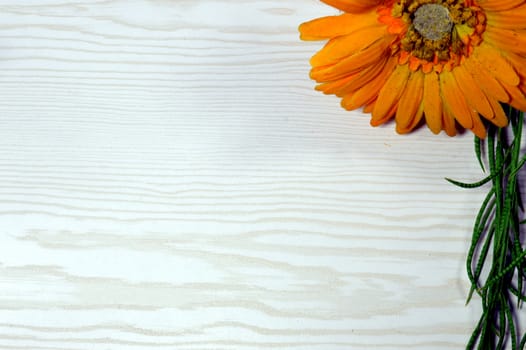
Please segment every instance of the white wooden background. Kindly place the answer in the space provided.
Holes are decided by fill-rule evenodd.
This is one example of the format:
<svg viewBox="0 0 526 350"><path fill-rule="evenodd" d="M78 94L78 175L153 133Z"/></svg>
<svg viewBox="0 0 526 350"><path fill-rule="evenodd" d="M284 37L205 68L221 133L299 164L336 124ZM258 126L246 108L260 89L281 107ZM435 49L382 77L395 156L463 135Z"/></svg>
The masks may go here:
<svg viewBox="0 0 526 350"><path fill-rule="evenodd" d="M467 284L464 263L472 222L485 190L461 190L443 181L446 176L471 182L482 177L473 156L471 133L452 138L422 130L408 136L395 135L393 124L374 129L369 126L369 116L340 110L338 99L316 93L308 76L308 58L323 44L299 42L297 28L300 22L337 11L313 0L0 0L0 349L85 350L98 349L290 349L299 350L366 349L462 349L479 315L478 299L466 307Z"/></svg>

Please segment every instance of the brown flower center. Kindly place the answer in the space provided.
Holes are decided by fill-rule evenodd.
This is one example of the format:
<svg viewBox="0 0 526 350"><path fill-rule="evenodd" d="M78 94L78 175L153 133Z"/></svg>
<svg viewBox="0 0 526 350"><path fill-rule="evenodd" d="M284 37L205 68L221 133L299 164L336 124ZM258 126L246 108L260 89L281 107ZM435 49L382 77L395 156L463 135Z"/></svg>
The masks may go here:
<svg viewBox="0 0 526 350"><path fill-rule="evenodd" d="M484 29L485 17L480 8L475 5L472 0L394 0L391 12L391 16L405 24L406 30L400 35L400 48L411 56L430 62L442 62L449 61L457 57L469 55L470 46L477 45L477 40L466 39L475 35L480 36Z"/></svg>
<svg viewBox="0 0 526 350"><path fill-rule="evenodd" d="M425 39L434 40L438 40L443 38L448 34L450 34L453 26L453 22L450 16L448 9L441 5L437 4L424 4L418 8L414 14L413 24L415 28Z"/></svg>

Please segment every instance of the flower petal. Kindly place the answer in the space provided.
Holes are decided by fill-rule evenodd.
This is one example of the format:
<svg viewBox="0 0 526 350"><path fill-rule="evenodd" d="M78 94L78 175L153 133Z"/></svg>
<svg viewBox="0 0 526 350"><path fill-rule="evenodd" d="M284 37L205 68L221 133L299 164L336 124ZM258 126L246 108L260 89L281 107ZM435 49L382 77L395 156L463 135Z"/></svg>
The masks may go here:
<svg viewBox="0 0 526 350"><path fill-rule="evenodd" d="M372 117L371 116L370 124L371 126L376 127L387 122L388 121L394 116L398 108L398 102L396 102L381 119L376 119ZM375 103L376 107L377 103Z"/></svg>
<svg viewBox="0 0 526 350"><path fill-rule="evenodd" d="M468 105L475 109L487 119L492 119L494 115L493 110L486 97L484 93L476 83L473 78L466 70L463 66L459 66L452 70L452 72L456 81L465 96Z"/></svg>
<svg viewBox="0 0 526 350"><path fill-rule="evenodd" d="M378 100L372 113L372 118L371 123L374 124L381 123L380 121L385 119L393 106L399 99L405 87L410 74L410 71L407 65L398 65L390 76L385 84L381 89L378 96Z"/></svg>
<svg viewBox="0 0 526 350"><path fill-rule="evenodd" d="M523 82L526 78L526 64L525 66L526 59L523 57L517 54L510 52L505 52L505 59L508 60L518 74L522 79Z"/></svg>
<svg viewBox="0 0 526 350"><path fill-rule="evenodd" d="M407 133L411 131L419 124L422 119L424 110L423 103L420 103L411 123L404 127L398 124L397 123L396 130L399 134L403 134ZM397 111L401 109L399 108L398 107Z"/></svg>
<svg viewBox="0 0 526 350"><path fill-rule="evenodd" d="M424 111L426 122L429 128L433 133L438 134L442 128L442 102L440 92L439 80L439 76L436 72L432 72L425 74L424 80L424 84L423 99Z"/></svg>
<svg viewBox="0 0 526 350"><path fill-rule="evenodd" d="M484 10L491 10L486 12L495 11L499 11L511 9L519 6L523 4L525 0L479 0L478 3Z"/></svg>
<svg viewBox="0 0 526 350"><path fill-rule="evenodd" d="M501 56L500 51L486 44L482 44L473 51L473 58L479 61L481 65L485 67L494 77L501 81L514 86L518 85L521 80L509 62Z"/></svg>
<svg viewBox="0 0 526 350"><path fill-rule="evenodd" d="M476 60L470 57L463 62L463 67L466 68L475 81L487 95L494 97L500 101L505 102L509 102L509 97L505 90L495 78Z"/></svg>
<svg viewBox="0 0 526 350"><path fill-rule="evenodd" d="M334 94L340 96L344 91L343 87L347 85L349 82L354 80L359 73L358 72L349 75L346 77L336 80L324 83L319 84L314 88L318 91L322 91L325 94Z"/></svg>
<svg viewBox="0 0 526 350"><path fill-rule="evenodd" d="M507 84L503 84L503 86L506 90L510 96L510 100L508 103L515 108L521 110L526 110L526 98L519 88L516 86L512 86Z"/></svg>
<svg viewBox="0 0 526 350"><path fill-rule="evenodd" d="M379 4L382 0L320 0L325 3L338 9L345 12L356 13L363 12Z"/></svg>
<svg viewBox="0 0 526 350"><path fill-rule="evenodd" d="M372 113L372 109L373 110L376 103L376 98L366 104L363 109L363 112L366 113Z"/></svg>
<svg viewBox="0 0 526 350"><path fill-rule="evenodd" d="M508 123L508 118L502 108L501 104L493 98L489 97L488 100L491 105L494 112L494 118L489 121L491 122L498 127L505 127Z"/></svg>
<svg viewBox="0 0 526 350"><path fill-rule="evenodd" d="M504 29L510 29L510 30L522 28L526 28L526 4L523 0L521 6L519 6L510 10L498 11L486 11L487 23L488 26Z"/></svg>
<svg viewBox="0 0 526 350"><path fill-rule="evenodd" d="M318 67L314 67L311 71L311 78L319 82L335 80L348 75L372 64L384 55L385 55L388 44L384 38L385 37L379 37L373 44L357 53L342 60L335 64Z"/></svg>
<svg viewBox="0 0 526 350"><path fill-rule="evenodd" d="M479 114L475 112L473 112L471 116L473 121L473 126L471 130L476 136L482 139L486 138L486 128L484 124L481 120Z"/></svg>
<svg viewBox="0 0 526 350"><path fill-rule="evenodd" d="M371 11L358 15L349 13L345 13L337 16L329 16L316 19L303 23L299 26L300 38L303 40L323 40L345 35L366 27L372 26L378 23L376 11Z"/></svg>
<svg viewBox="0 0 526 350"><path fill-rule="evenodd" d="M472 117L471 118L472 113L455 79L455 78L451 72L443 71L440 76L440 88L444 103L457 121L466 129L471 129L474 127Z"/></svg>
<svg viewBox="0 0 526 350"><path fill-rule="evenodd" d="M353 79L350 79L345 85L341 87L340 91L336 91L336 95L340 97L347 93L355 91L361 88L365 85L370 83L370 81L377 77L383 71L389 57L385 56L384 58L380 58L377 62L353 75Z"/></svg>
<svg viewBox="0 0 526 350"><path fill-rule="evenodd" d="M454 118L451 114L447 108L445 108L444 110L443 108L442 120L443 128L447 135L452 137L456 135L457 133L456 123Z"/></svg>
<svg viewBox="0 0 526 350"><path fill-rule="evenodd" d="M505 51L509 51L514 52L521 54L526 54L526 32L519 30L509 30L488 26L487 26L484 34L484 38L488 43Z"/></svg>
<svg viewBox="0 0 526 350"><path fill-rule="evenodd" d="M397 125L401 130L406 130L407 127L412 124L418 110L422 101L424 82L424 75L421 71L417 71L410 74L410 75L405 88L401 96L395 118Z"/></svg>
<svg viewBox="0 0 526 350"><path fill-rule="evenodd" d="M385 27L376 26L374 27L366 27L350 34L331 39L320 51L311 58L310 63L313 67L319 66L323 66L336 63L347 57L352 55L370 46L381 37L385 32Z"/></svg>
<svg viewBox="0 0 526 350"><path fill-rule="evenodd" d="M392 73L396 65L396 58L389 58L380 73L371 80L368 84L363 86L356 91L345 96L344 97L341 102L342 107L348 110L353 110L367 105L372 101L376 100L380 90ZM366 112L365 108L363 112Z"/></svg>

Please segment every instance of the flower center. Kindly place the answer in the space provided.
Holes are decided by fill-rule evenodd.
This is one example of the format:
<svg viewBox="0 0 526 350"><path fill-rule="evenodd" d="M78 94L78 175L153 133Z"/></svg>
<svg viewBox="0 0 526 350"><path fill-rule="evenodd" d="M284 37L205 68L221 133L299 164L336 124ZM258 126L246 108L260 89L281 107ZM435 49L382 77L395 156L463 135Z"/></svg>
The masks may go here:
<svg viewBox="0 0 526 350"><path fill-rule="evenodd" d="M483 40L482 36L486 26L486 17L481 7L477 5L476 0L386 0L384 4L380 6L377 12L379 22L386 24L388 33L394 37L391 47L391 54L399 56L399 65L408 63L412 71L422 68L425 73L433 70L451 69L459 64L463 57L468 57Z"/></svg>
<svg viewBox="0 0 526 350"><path fill-rule="evenodd" d="M443 38L448 34L450 34L453 26L453 22L450 16L448 9L441 5L437 4L424 4L418 8L414 14L413 24L416 30L425 38L431 40L438 40Z"/></svg>

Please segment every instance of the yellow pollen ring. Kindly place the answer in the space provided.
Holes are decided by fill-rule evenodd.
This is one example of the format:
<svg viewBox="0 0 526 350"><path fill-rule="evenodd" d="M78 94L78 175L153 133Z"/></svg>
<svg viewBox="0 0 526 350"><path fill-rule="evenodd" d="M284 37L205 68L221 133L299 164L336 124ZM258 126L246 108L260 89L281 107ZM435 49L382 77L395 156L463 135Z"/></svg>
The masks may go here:
<svg viewBox="0 0 526 350"><path fill-rule="evenodd" d="M453 21L447 8L438 4L424 4L418 8L414 14L413 26L424 38L431 40L439 40L450 34L453 26Z"/></svg>

